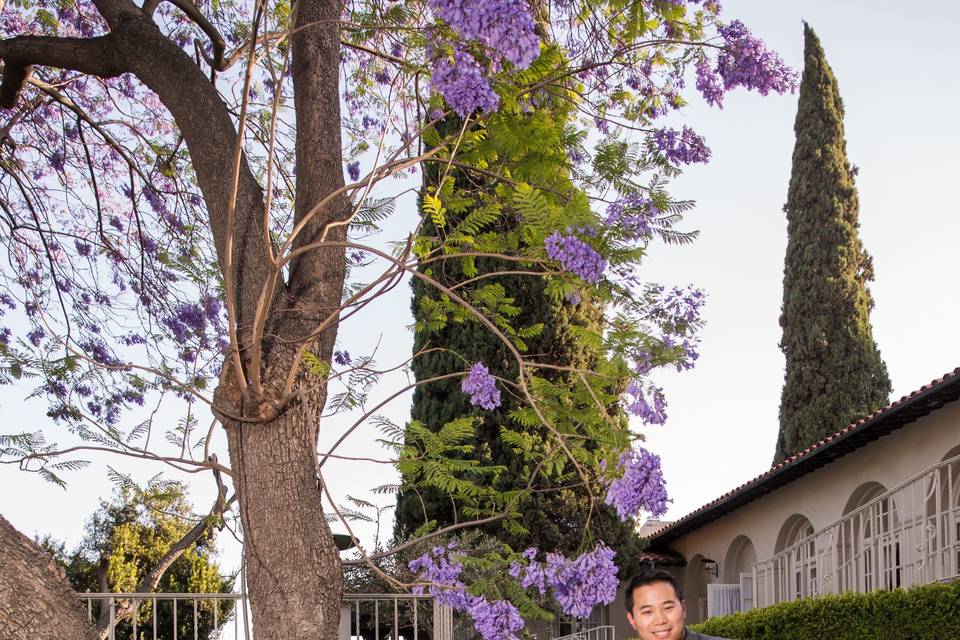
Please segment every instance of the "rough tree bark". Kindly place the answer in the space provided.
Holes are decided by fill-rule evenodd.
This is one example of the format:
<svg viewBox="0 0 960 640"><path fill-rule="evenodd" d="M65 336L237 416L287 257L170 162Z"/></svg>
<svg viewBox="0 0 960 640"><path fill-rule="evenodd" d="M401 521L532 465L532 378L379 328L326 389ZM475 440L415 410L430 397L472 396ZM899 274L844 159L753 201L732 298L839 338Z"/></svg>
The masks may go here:
<svg viewBox="0 0 960 640"><path fill-rule="evenodd" d="M0 640L62 640L66 638L73 640L95 640L96 636L62 570L57 566L52 557L32 541L14 528L7 520L0 516Z"/></svg>
<svg viewBox="0 0 960 640"><path fill-rule="evenodd" d="M244 156L240 159L235 202L231 208L237 134L226 105L198 65L159 30L148 13L129 0L92 0L110 28L110 34L87 41L61 38L17 37L0 42L0 55L10 72L41 64L107 77L131 72L155 93L171 113L184 137L209 214L210 226L233 311L239 355L228 354L213 408L225 427L245 539L244 556L256 639L335 638L343 583L339 556L321 507L322 486L316 456L319 416L326 399L325 380L301 371L290 379L286 373L297 365L303 348L329 361L336 338L336 322L317 336L311 332L340 307L345 274L344 248L313 249L291 261L285 283L271 256L270 239L262 232L265 204L262 190ZM345 196L333 197L308 220L312 208L343 186L339 112L340 2L333 0L299 0L295 19L296 33L292 40L292 68L297 128L297 189L294 225L305 222L292 248L302 248L319 240L343 241L346 228L328 224L347 218L350 205ZM257 331L258 301L276 280L262 333Z"/></svg>

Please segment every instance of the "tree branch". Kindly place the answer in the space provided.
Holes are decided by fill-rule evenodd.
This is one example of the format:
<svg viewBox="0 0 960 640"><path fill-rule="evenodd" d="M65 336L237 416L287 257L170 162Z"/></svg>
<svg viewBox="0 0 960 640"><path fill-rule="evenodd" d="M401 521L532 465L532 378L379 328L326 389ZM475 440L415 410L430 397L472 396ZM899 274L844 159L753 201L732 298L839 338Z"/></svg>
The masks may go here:
<svg viewBox="0 0 960 640"><path fill-rule="evenodd" d="M75 71L104 78L114 77L128 70L118 52L113 35L86 39L38 36L20 36L0 41L0 58L5 63L0 84L0 108L14 108L18 95L29 77L32 66L46 66Z"/></svg>
<svg viewBox="0 0 960 640"><path fill-rule="evenodd" d="M206 56L206 52L201 52L204 58L216 71L223 71L228 68L224 61L225 43L223 38L218 31L205 17L200 11L198 7L185 0L166 0L177 7L210 38L214 54L212 60ZM144 5L144 11L151 15L159 0L151 1Z"/></svg>
<svg viewBox="0 0 960 640"><path fill-rule="evenodd" d="M362 559L356 560L345 560L341 562L344 567L353 566L361 566L370 562L397 554L416 545L436 537L454 532L465 528L476 527L505 519L509 516L509 512L501 512L485 518L457 523L408 541L385 551L369 555Z"/></svg>

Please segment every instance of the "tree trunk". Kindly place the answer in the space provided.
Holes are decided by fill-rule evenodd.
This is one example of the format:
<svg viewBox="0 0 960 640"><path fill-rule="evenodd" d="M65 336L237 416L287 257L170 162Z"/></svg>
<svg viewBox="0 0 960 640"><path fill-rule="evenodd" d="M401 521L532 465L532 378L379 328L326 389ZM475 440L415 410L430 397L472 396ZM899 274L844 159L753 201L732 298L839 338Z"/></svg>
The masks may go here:
<svg viewBox="0 0 960 640"><path fill-rule="evenodd" d="M0 640L64 640L94 640L93 627L88 622L75 593L61 570L54 562L52 557L0 516Z"/></svg>
<svg viewBox="0 0 960 640"><path fill-rule="evenodd" d="M342 592L342 578L339 556L322 510L316 455L316 402L305 402L292 408L272 422L262 424L226 425L235 485L240 497L240 512L244 533L244 560L247 573L247 588L252 604L252 621L257 640L336 639Z"/></svg>
<svg viewBox="0 0 960 640"><path fill-rule="evenodd" d="M293 390L297 399L274 420L264 423L239 423L222 416L227 433L234 484L238 491L241 520L244 530L244 556L255 631L258 640L332 639L337 637L343 582L339 555L322 509L320 476L316 452L320 415L326 400L326 379L311 374L298 363L298 350L303 347L329 363L338 331L336 321L317 337L311 337L318 324L340 308L346 268L343 246L314 248L291 261L281 308L273 308L261 346L263 355L261 372L266 397L276 401L284 396L282 388L291 366L298 367ZM305 223L293 246L295 250L323 239L334 242L345 239L346 226L326 227L349 217L350 203L344 195L333 198L308 221L307 216L317 204L343 186L338 78L340 53L339 25L340 3L330 0L299 0L295 20L297 31L292 40L292 74L295 99L297 150L295 224ZM240 345L246 345L253 310L240 299L238 306ZM257 412L243 410L245 399L222 382L218 394L245 415ZM257 277L237 284L260 294Z"/></svg>

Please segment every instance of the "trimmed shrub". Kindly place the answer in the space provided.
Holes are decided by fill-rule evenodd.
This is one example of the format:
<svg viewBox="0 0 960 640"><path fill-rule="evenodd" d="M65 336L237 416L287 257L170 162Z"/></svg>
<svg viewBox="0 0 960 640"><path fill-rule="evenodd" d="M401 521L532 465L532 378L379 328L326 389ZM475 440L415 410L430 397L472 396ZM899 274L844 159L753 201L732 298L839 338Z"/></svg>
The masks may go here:
<svg viewBox="0 0 960 640"><path fill-rule="evenodd" d="M915 587L908 590L877 591L865 594L851 593L808 598L712 619L690 628L704 634L737 640L937 640L960 638L960 579L949 584L934 584Z"/></svg>

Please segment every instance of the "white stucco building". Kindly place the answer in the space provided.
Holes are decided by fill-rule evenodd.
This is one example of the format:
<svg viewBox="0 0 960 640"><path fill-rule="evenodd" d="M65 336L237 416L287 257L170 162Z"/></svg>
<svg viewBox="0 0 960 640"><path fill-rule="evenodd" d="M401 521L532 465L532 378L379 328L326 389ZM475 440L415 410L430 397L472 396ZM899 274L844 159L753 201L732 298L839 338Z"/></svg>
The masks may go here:
<svg viewBox="0 0 960 640"><path fill-rule="evenodd" d="M649 542L648 561L673 571L684 586L689 622L700 622L707 617L819 594L905 587L960 578L960 401L960 368L879 411L852 424L699 509L646 535Z"/></svg>

